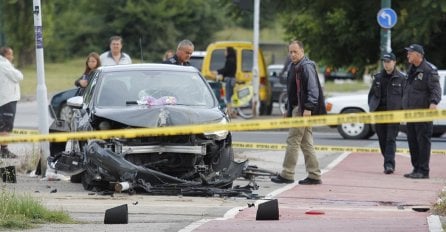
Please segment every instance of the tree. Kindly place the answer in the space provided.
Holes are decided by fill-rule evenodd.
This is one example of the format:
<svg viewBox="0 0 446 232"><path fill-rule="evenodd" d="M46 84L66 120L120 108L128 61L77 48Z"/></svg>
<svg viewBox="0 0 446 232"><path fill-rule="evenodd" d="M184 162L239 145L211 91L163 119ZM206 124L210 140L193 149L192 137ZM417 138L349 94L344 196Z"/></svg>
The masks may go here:
<svg viewBox="0 0 446 232"><path fill-rule="evenodd" d="M367 1L345 0L338 1L324 0L305 1L301 0L284 0L278 6L282 11L282 21L289 39L296 38L303 41L306 49L312 58L320 63L338 66L344 66L353 65L362 68L367 65L376 64L379 59L380 28L376 19L377 13L381 7L379 1ZM443 51L446 45L442 42L446 39L446 33L439 30L446 25L446 3L442 1L418 0L408 0L406 1L392 1L392 7L397 13L399 18L397 24L392 30L392 47L401 62L406 61L404 47L416 42L424 45L429 59L434 63L444 67L446 55Z"/></svg>
<svg viewBox="0 0 446 232"><path fill-rule="evenodd" d="M108 49L108 38L113 35L121 35L124 40L124 50L132 56L134 60L140 57L142 49L144 61L160 61L165 50L174 49L180 40L187 38L194 42L197 48L204 48L212 39L212 35L221 25L222 14L213 6L215 0L211 1L201 0L179 1L145 0L98 0L92 1L84 0L58 2L54 14L60 15L60 19L56 24L55 38L63 43L55 44L55 50L62 51L63 56L84 56L92 51L102 52Z"/></svg>

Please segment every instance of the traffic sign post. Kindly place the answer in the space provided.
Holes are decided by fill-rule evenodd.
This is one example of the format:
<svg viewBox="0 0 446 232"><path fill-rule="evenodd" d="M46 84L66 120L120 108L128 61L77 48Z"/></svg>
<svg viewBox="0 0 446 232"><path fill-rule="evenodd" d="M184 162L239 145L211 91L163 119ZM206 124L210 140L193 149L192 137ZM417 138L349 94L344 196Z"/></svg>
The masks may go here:
<svg viewBox="0 0 446 232"><path fill-rule="evenodd" d="M378 12L377 17L377 21L381 28L381 44L380 48L381 54L382 55L386 52L390 52L392 51L391 46L391 28L396 25L397 21L397 16L396 12L392 9L390 7L390 0L386 0L388 1L382 1L382 6L383 8Z"/></svg>
<svg viewBox="0 0 446 232"><path fill-rule="evenodd" d="M393 27L397 22L397 15L395 11L393 9L389 8L383 8L378 12L377 17L378 24L383 28L388 29L389 29Z"/></svg>

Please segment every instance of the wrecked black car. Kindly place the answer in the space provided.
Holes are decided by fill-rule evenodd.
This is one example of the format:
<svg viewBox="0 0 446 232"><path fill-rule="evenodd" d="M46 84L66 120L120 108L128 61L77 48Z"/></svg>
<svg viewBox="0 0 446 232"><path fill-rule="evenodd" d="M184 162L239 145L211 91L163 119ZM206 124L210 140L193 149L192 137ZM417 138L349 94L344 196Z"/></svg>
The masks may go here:
<svg viewBox="0 0 446 232"><path fill-rule="evenodd" d="M58 173L71 176L71 181L81 183L86 190L109 190L134 192L138 188L150 193L166 191L175 194L202 190L193 187L207 187L223 189L230 188L234 180L241 175L245 162L235 163L230 131L220 130L197 134L184 134L130 138L91 139L84 141L50 142L50 155L47 165ZM163 64L134 64L102 67L92 74L91 80L83 95L70 98L67 104L74 108L73 116L70 123L63 120L56 120L50 127L50 133L60 132L103 131L121 129L163 127L212 123L228 124L229 118L221 107L208 83L195 68Z"/></svg>

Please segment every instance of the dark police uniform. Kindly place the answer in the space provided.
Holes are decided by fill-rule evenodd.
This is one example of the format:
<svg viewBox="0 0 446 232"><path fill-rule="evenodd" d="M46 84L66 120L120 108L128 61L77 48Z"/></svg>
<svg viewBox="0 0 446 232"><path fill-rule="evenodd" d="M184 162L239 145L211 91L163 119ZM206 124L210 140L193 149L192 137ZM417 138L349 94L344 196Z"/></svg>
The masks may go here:
<svg viewBox="0 0 446 232"><path fill-rule="evenodd" d="M368 95L368 104L371 112L393 110L401 110L402 108L403 87L407 76L395 68L393 72L389 74L383 69L379 74L374 75L373 82ZM375 128L379 141L380 149L384 159L384 169L387 174L393 173L395 166L396 139L399 129L399 123L389 123L387 124L375 124Z"/></svg>
<svg viewBox="0 0 446 232"><path fill-rule="evenodd" d="M190 65L189 61L183 62L185 63L180 63L176 54L174 56L170 58L163 62L163 63L168 64L173 64L177 65L190 66Z"/></svg>
<svg viewBox="0 0 446 232"><path fill-rule="evenodd" d="M405 84L403 94L403 100L402 104L403 109L428 109L431 103L438 104L441 99L441 90L437 68L435 66L423 59L422 63L417 67L410 65L408 73L408 78ZM407 133L413 171L408 177L412 174L420 174L422 175L416 178L429 178L429 164L431 148L431 138L433 130L433 124L432 120L427 122L407 122Z"/></svg>

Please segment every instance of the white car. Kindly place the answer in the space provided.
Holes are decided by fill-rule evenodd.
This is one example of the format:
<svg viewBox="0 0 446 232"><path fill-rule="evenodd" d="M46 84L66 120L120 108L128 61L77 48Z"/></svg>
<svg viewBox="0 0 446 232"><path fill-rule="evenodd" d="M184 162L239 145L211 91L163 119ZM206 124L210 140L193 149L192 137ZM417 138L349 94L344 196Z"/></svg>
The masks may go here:
<svg viewBox="0 0 446 232"><path fill-rule="evenodd" d="M368 94L359 94L355 95L338 96L332 97L326 99L326 108L328 114L337 114L356 113L369 112L368 99ZM344 123L336 126L338 131L344 139L365 139L369 138L374 135L375 131L373 125L369 124L359 123ZM442 90L442 100L437 107L440 109L446 109L446 92L445 88L446 74L446 70L439 70L440 82ZM434 120L433 137L441 137L446 131L446 120L444 119L442 120ZM402 127L399 129L404 132L406 128Z"/></svg>

